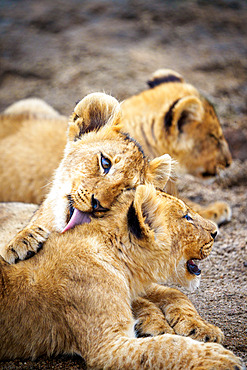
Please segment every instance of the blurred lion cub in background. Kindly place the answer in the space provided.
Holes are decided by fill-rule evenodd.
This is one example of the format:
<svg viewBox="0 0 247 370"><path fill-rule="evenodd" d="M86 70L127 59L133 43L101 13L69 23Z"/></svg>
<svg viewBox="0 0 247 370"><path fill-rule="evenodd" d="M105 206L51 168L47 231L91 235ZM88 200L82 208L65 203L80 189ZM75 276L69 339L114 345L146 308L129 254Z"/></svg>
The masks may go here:
<svg viewBox="0 0 247 370"><path fill-rule="evenodd" d="M157 70L149 81L150 88L124 101L121 106L122 112L122 131L127 132L141 144L146 154L151 158L168 153L178 161L180 171L203 177L214 176L222 169L230 165L231 161L231 156L218 119L213 106L191 85L185 82L182 76L176 72L169 70ZM13 104L0 115L0 172L2 173L0 187L0 201L19 201L41 203L48 191L47 185L50 183L53 173L63 156L63 150L66 144L66 136L67 118L62 116L46 103L39 99L27 99ZM201 215L219 224L231 219L231 210L225 202L216 202L206 208L189 202ZM168 184L167 191L176 194L173 182Z"/></svg>

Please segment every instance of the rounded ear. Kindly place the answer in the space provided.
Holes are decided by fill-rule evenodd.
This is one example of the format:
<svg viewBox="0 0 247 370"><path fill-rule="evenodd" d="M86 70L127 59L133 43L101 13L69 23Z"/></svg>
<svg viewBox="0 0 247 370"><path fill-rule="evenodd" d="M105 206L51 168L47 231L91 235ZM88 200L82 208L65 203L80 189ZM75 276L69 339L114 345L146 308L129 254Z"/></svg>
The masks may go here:
<svg viewBox="0 0 247 370"><path fill-rule="evenodd" d="M160 69L158 70L152 74L151 78L147 81L147 83L150 88L154 88L154 87L164 83L173 82L184 82L184 80L182 76L177 72L169 69Z"/></svg>
<svg viewBox="0 0 247 370"><path fill-rule="evenodd" d="M147 236L150 231L151 225L149 221L148 214L148 210L152 208L152 213L155 207L153 203L156 196L156 192L155 188L151 185L139 185L136 189L134 200L129 208L127 217L128 221L128 227L130 231L137 239L141 239Z"/></svg>
<svg viewBox="0 0 247 370"><path fill-rule="evenodd" d="M81 136L85 134L93 131L97 131L105 126L119 126L120 130L120 120L121 116L120 105L118 101L114 98L106 94L102 93L93 93L88 95L77 104L70 118L68 130L68 140L73 141L79 140Z"/></svg>
<svg viewBox="0 0 247 370"><path fill-rule="evenodd" d="M166 131L168 130L173 127L173 128L178 130L179 132L183 132L183 126L191 121L201 121L203 117L204 111L203 106L199 98L192 96L187 96L176 101L171 105L170 109L166 113L164 118Z"/></svg>
<svg viewBox="0 0 247 370"><path fill-rule="evenodd" d="M158 232L160 224L159 216L159 210L158 208L160 203L159 198L157 191L154 186L150 185L139 185L136 189L134 200L131 205L128 212L128 227L130 232L138 239L147 242L147 237L149 240L148 246L151 247L153 242L155 238L155 234Z"/></svg>
<svg viewBox="0 0 247 370"><path fill-rule="evenodd" d="M167 182L170 178L174 176L174 167L176 162L171 158L169 154L165 154L152 160L150 160L149 164L149 168L146 179L147 182L152 184L156 187L161 189L165 189L164 188Z"/></svg>

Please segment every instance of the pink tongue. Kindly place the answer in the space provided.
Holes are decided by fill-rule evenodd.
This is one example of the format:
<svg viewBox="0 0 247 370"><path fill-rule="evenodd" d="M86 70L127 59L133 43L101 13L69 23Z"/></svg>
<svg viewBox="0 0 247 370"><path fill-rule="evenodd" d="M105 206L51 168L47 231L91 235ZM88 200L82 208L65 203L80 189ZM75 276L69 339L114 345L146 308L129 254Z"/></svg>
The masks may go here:
<svg viewBox="0 0 247 370"><path fill-rule="evenodd" d="M70 220L63 230L62 229L62 233L63 233L68 230L72 228L77 225L86 223L90 223L91 221L90 216L89 218L88 214L84 213L81 211L75 208L74 207L74 211L72 216Z"/></svg>

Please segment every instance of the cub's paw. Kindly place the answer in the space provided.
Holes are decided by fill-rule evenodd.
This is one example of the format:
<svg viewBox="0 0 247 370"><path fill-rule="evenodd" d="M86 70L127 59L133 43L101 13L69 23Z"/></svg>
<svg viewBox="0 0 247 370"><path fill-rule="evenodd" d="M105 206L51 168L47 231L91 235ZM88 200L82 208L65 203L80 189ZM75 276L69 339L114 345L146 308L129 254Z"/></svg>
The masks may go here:
<svg viewBox="0 0 247 370"><path fill-rule="evenodd" d="M142 297L137 297L132 303L132 312L135 319L137 320L135 326L135 331L136 337L140 337L155 336L165 334L175 334L173 329L169 325L162 311L153 303L149 300Z"/></svg>
<svg viewBox="0 0 247 370"><path fill-rule="evenodd" d="M246 370L242 360L238 357L234 355L231 351L225 349L222 345L213 343L203 343L197 355L196 363L194 369L201 370Z"/></svg>
<svg viewBox="0 0 247 370"><path fill-rule="evenodd" d="M174 316L172 320L168 320L169 323L173 328L176 334L188 337L190 337L199 341L206 342L213 342L222 343L224 339L224 335L222 331L217 327L205 321L200 318L193 317L187 316L189 317L181 317L178 319Z"/></svg>
<svg viewBox="0 0 247 370"><path fill-rule="evenodd" d="M42 248L43 244L47 239L49 235L49 231L47 229L34 225L29 227L25 228L16 235L8 244L3 251L2 256L8 263L12 264L16 263L21 260L25 260L32 257L36 253Z"/></svg>
<svg viewBox="0 0 247 370"><path fill-rule="evenodd" d="M151 314L150 316L140 317L137 321L134 328L135 330L136 337L142 337L155 336L165 334L175 334L174 330L170 327L163 315L154 317Z"/></svg>
<svg viewBox="0 0 247 370"><path fill-rule="evenodd" d="M226 223L230 221L232 216L232 212L230 206L225 202L216 202L211 204L204 208L200 211L199 212L201 216L214 222L218 225L220 225Z"/></svg>

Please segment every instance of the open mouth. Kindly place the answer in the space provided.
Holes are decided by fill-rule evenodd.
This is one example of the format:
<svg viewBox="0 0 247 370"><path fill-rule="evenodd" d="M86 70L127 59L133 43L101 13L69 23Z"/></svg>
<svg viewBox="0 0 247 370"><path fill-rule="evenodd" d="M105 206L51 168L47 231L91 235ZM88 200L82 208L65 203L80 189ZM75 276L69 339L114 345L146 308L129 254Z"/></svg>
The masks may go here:
<svg viewBox="0 0 247 370"><path fill-rule="evenodd" d="M218 164L217 165L217 166L210 171L207 171L201 172L201 177L205 179L214 177L218 176L221 172L225 170L225 166Z"/></svg>
<svg viewBox="0 0 247 370"><path fill-rule="evenodd" d="M188 260L187 263L187 268L190 273L198 276L199 275L201 274L201 270L199 268L192 259L190 260Z"/></svg>
<svg viewBox="0 0 247 370"><path fill-rule="evenodd" d="M216 170L215 172L212 173L208 172L203 172L201 175L202 177L206 179L207 178L215 177L217 174Z"/></svg>

